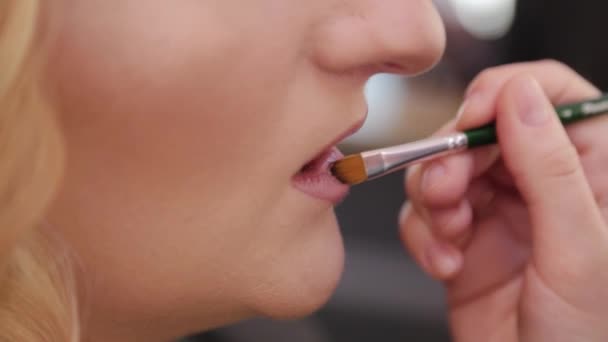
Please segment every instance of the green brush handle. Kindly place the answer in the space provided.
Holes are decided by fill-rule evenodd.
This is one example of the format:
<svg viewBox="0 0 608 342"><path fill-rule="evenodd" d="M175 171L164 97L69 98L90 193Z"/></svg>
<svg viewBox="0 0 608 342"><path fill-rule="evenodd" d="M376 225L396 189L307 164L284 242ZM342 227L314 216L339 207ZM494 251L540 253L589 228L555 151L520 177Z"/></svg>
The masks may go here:
<svg viewBox="0 0 608 342"><path fill-rule="evenodd" d="M561 122L565 125L592 117L598 115L608 113L608 93L596 99L560 106L556 108L556 112ZM468 139L468 147L471 148L494 144L497 142L496 132L494 123L482 127L470 130L464 132Z"/></svg>

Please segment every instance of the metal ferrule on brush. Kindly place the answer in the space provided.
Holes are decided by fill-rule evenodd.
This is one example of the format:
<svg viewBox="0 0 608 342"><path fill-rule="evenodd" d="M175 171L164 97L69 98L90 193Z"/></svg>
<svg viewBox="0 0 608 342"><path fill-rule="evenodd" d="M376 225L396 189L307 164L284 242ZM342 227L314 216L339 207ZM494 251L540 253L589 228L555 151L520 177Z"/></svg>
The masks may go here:
<svg viewBox="0 0 608 342"><path fill-rule="evenodd" d="M403 169L413 164L440 156L463 150L468 147L468 138L466 134L462 133L452 135L443 137L432 138L388 148L373 150L362 153L361 156L365 164L366 171L369 179L377 178L398 170Z"/></svg>

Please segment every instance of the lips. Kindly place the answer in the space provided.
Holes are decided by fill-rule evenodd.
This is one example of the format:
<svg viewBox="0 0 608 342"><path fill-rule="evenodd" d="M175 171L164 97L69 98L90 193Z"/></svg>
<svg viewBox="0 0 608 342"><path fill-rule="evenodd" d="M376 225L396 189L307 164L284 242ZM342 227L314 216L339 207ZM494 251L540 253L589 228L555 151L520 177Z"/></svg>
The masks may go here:
<svg viewBox="0 0 608 342"><path fill-rule="evenodd" d="M330 168L331 164L337 160L341 159L343 155L335 145L360 129L363 124L364 120L362 120L356 124L335 139L324 149L316 156L305 164L293 178L293 184L295 188L315 198L331 202L336 205L343 200L348 193L349 186L342 183L332 175Z"/></svg>
<svg viewBox="0 0 608 342"><path fill-rule="evenodd" d="M330 169L331 163L343 157L342 153L335 147L331 147L316 158L306 164L293 178L293 183L296 188L314 197L336 204L342 201L348 193L349 187L339 181L331 174Z"/></svg>

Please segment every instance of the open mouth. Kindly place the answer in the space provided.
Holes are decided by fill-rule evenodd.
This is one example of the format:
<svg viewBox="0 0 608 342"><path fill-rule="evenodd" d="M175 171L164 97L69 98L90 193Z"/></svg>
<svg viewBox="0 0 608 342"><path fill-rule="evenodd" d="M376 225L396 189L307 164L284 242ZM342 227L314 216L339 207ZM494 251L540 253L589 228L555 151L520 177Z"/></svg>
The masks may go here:
<svg viewBox="0 0 608 342"><path fill-rule="evenodd" d="M330 168L331 164L336 161L344 157L343 155L337 147L333 146L323 152L314 159L310 161L301 168L298 174L303 175L307 175L312 176L325 173L331 175Z"/></svg>
<svg viewBox="0 0 608 342"><path fill-rule="evenodd" d="M293 184L295 188L316 198L328 201L335 204L340 202L348 195L349 186L341 182L332 174L330 170L332 163L342 158L343 155L336 146L342 140L356 132L363 124L364 120L361 120L334 140L329 146L312 159L302 166L302 167L293 177Z"/></svg>
<svg viewBox="0 0 608 342"><path fill-rule="evenodd" d="M336 204L342 201L348 193L349 187L334 177L330 170L331 164L337 160L341 159L343 155L336 146L332 146L304 165L299 172L294 175L293 179L293 183L296 188L314 197L331 202Z"/></svg>

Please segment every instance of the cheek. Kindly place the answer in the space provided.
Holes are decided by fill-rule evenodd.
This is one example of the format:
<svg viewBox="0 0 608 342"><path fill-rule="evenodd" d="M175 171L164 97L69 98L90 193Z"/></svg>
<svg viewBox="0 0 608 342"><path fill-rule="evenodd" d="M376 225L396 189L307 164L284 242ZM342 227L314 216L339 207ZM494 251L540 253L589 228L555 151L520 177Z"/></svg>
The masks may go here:
<svg viewBox="0 0 608 342"><path fill-rule="evenodd" d="M147 220L157 220L159 237L165 226L182 226L185 219L191 227L214 226L219 230L227 226L245 230L279 207L286 209L281 200L292 176L280 165L289 157L280 155L276 147L291 139L285 134L294 124L294 118L287 116L284 103L297 63L295 41L282 41L282 36L293 36L293 32L284 32L275 40L264 40L264 46L255 45L260 29L245 34L242 30L230 31L224 26L199 16L175 15L176 23L166 23L171 14L166 12L162 24L148 25L162 20L146 12L115 14L96 9L99 16L83 22L77 11L67 18L51 52L51 79L56 82L62 121L67 139L69 159L64 208L74 205L84 223L96 216L107 216L99 224L101 232L107 227L119 227L140 218L133 227L151 227ZM200 230L193 229L189 243L199 240Z"/></svg>
<svg viewBox="0 0 608 342"><path fill-rule="evenodd" d="M246 31L235 29L201 16L200 1L180 1L180 14L158 8L167 1L152 0L140 9L130 9L127 1L74 1L51 52L50 76L58 90L58 100L68 145L68 176L52 220L70 236L92 268L110 281L123 278L122 285L135 291L138 284L132 284L132 269L148 269L150 274L141 274L141 283L158 283L166 279L197 278L179 284L200 284L207 274L200 272L200 260L208 260L210 255L219 257L228 269L240 264L251 269L267 268L278 259L284 260L275 273L263 275L243 270L252 279L241 282L254 289L259 280L296 279L303 281L285 281L275 303L253 300L264 311L280 316L311 310L322 303L334 287L341 269L342 255L341 241L332 215L310 204L316 202L290 188L291 174L281 165L291 158L302 159L276 147L303 144L311 135L298 119L307 111L289 112L291 92L304 102L292 107L308 108L307 112L327 114L314 99L315 79L307 81L305 86L293 87L295 74L303 62L298 56L300 43L286 37L297 37L299 33L274 30L274 26ZM301 308L282 307L294 293L302 293ZM94 18L80 14L78 9L91 3L97 4ZM245 253L253 249L268 252L254 261ZM159 265L152 270L145 266L152 262ZM119 3L124 11L113 10ZM162 298L163 292L149 296ZM123 265L126 258L132 265Z"/></svg>
<svg viewBox="0 0 608 342"><path fill-rule="evenodd" d="M261 55L257 56L247 37L224 29L225 25L213 25L212 18L204 18L198 13L190 19L183 8L179 16L168 13L157 18L151 9L109 19L97 18L84 25L76 15L66 23L52 52L52 79L57 80L63 121L72 148L96 150L98 156L108 156L113 164L136 164L152 173L160 166L172 165L175 172L230 171L235 161L250 162L256 149L274 139L280 130L280 115L277 110L289 76L285 71L289 69L287 58L279 55L273 66ZM211 160L214 164L214 169L207 167ZM242 55L250 55L247 60L242 60ZM181 19L167 22L172 17Z"/></svg>

